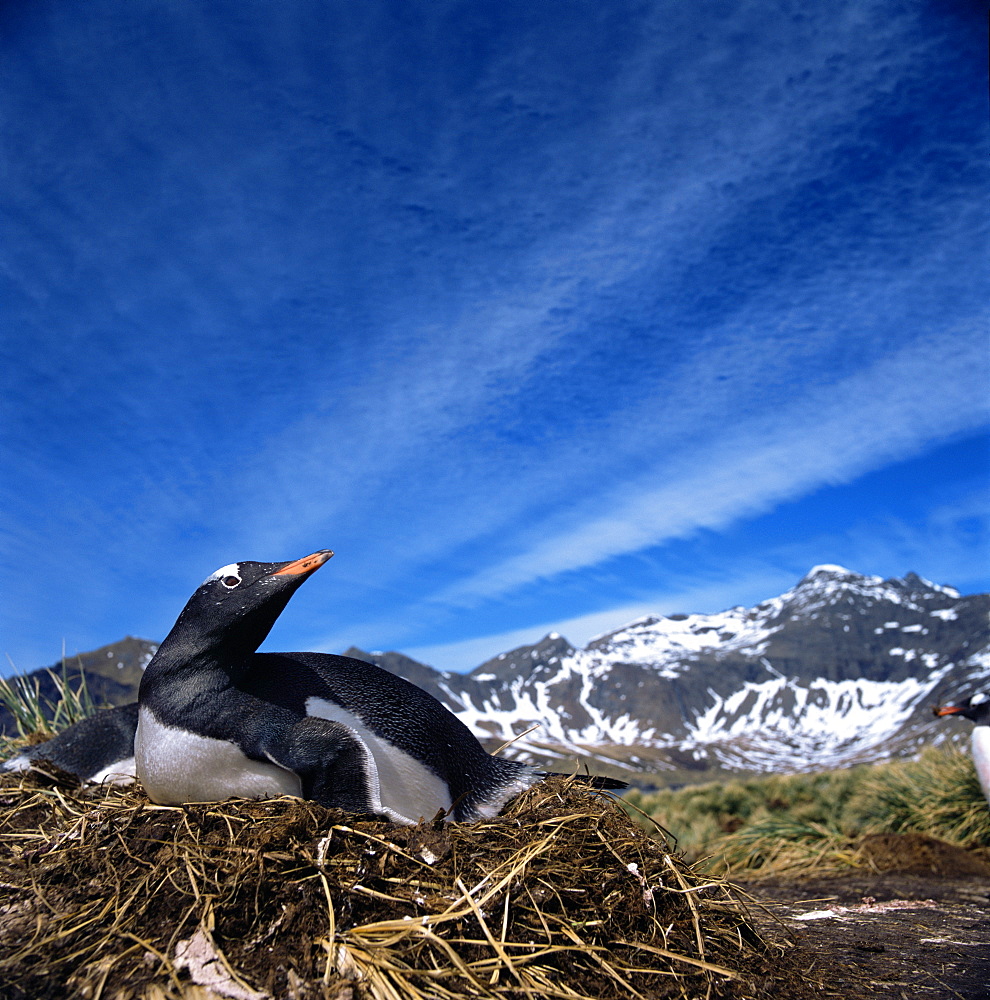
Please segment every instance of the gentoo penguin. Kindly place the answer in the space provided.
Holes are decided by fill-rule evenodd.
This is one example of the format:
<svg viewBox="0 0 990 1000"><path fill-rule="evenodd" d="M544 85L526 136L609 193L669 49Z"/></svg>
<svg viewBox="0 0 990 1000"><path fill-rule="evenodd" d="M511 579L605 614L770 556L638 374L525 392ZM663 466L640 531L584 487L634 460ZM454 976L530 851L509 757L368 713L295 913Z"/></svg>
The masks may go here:
<svg viewBox="0 0 990 1000"><path fill-rule="evenodd" d="M969 719L975 723L971 738L971 751L978 778L986 798L990 803L990 696L982 692L973 695L959 705L950 705L933 708L935 715L940 717L956 715Z"/></svg>
<svg viewBox="0 0 990 1000"><path fill-rule="evenodd" d="M131 781L136 771L154 801L169 803L288 793L353 811L378 813L399 822L414 822L448 809L448 818L464 820L495 815L516 794L549 774L521 764L488 755L466 727L430 695L406 681L361 660L318 653L259 654L255 652L297 587L333 555L327 549L290 563L234 563L213 573L194 594L148 667L142 683L140 703L101 711L3 764L6 770L22 770L47 761L85 781ZM600 789L621 789L626 783L606 777L578 777Z"/></svg>
<svg viewBox="0 0 990 1000"><path fill-rule="evenodd" d="M27 770L38 764L51 763L61 770L73 774L82 781L100 782L105 781L121 784L131 783L135 777L134 735L138 720L138 703L128 705L98 712L65 729L50 740L24 749L20 755L3 763L2 768L9 771Z"/></svg>
<svg viewBox="0 0 990 1000"><path fill-rule="evenodd" d="M414 823L444 810L451 819L466 820L495 815L513 797L545 775L526 765L489 755L473 735L453 714L426 692L374 665L344 656L316 653L256 653L295 590L334 554L326 549L297 560L283 563L240 562L218 569L196 590L147 667L141 683L135 747L136 773L153 801L164 804L290 794L354 812L379 814L400 823Z"/></svg>

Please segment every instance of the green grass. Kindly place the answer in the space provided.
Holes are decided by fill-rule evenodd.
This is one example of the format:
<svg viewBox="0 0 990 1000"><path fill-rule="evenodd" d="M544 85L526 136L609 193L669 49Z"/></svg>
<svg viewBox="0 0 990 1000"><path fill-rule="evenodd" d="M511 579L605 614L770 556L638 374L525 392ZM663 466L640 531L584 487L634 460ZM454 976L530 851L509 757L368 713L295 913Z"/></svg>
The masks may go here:
<svg viewBox="0 0 990 1000"><path fill-rule="evenodd" d="M793 823L814 824L829 827L851 797L859 779L857 769L813 774L753 776L645 794L632 789L624 798L633 805L657 820L677 837L679 846L688 853L696 856L707 853L713 844L747 826L784 818Z"/></svg>
<svg viewBox="0 0 990 1000"><path fill-rule="evenodd" d="M711 858L712 867L727 865L732 869L793 868L825 863L848 864L857 840L869 834L917 832L968 848L990 847L990 810L977 781L970 755L952 747L926 750L919 758L829 772L741 778L649 794L633 790L624 796L634 814L639 809L672 833L689 858Z"/></svg>
<svg viewBox="0 0 990 1000"><path fill-rule="evenodd" d="M70 725L94 713L100 707L94 703L87 686L85 672L81 670L76 681L70 681L64 659L61 671L47 670L55 685L56 695L51 699L41 693L40 681L37 677L17 676L10 678L0 678L0 701L12 715L18 734L0 736L0 756L5 756L7 752L30 736L50 737Z"/></svg>
<svg viewBox="0 0 990 1000"><path fill-rule="evenodd" d="M845 812L846 822L854 828L870 832L918 832L930 835L960 846L990 846L990 809L979 784L971 757L967 753L955 748L927 750L916 760L895 761L871 770L864 775Z"/></svg>

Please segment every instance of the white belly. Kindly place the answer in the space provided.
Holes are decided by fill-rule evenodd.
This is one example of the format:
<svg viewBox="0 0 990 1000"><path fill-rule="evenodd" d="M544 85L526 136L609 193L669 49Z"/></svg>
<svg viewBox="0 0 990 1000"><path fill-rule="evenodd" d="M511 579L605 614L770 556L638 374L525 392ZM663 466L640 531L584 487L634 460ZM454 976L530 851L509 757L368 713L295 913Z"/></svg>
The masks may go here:
<svg viewBox="0 0 990 1000"><path fill-rule="evenodd" d="M234 744L228 741L205 737L163 725L147 708L141 707L135 738L135 762L137 775L151 799L160 804L220 801L233 797L260 798L281 795L301 796L301 781L297 775L275 765L251 760Z"/></svg>
<svg viewBox="0 0 990 1000"><path fill-rule="evenodd" d="M415 824L421 819L431 819L441 810L448 810L452 805L448 785L420 761L374 733L356 716L334 703L312 696L306 703L306 714L340 723L351 729L366 747L369 753L366 769L372 811L381 813L398 823Z"/></svg>
<svg viewBox="0 0 990 1000"><path fill-rule="evenodd" d="M978 778L986 798L990 801L990 726L984 725L977 725L973 731L971 741L972 755Z"/></svg>
<svg viewBox="0 0 990 1000"><path fill-rule="evenodd" d="M4 771L14 771L21 772L30 770L31 766L31 759L25 755L22 755L3 762L0 766Z"/></svg>
<svg viewBox="0 0 990 1000"><path fill-rule="evenodd" d="M123 785L131 784L134 780L136 767L135 758L132 757L107 766L87 779L91 782L98 783L106 782Z"/></svg>

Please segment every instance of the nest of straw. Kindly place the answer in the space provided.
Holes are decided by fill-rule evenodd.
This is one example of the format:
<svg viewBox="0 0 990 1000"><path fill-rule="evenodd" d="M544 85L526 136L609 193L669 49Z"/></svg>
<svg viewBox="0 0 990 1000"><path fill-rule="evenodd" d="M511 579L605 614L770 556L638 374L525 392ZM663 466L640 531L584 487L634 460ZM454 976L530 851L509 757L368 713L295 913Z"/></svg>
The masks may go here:
<svg viewBox="0 0 990 1000"><path fill-rule="evenodd" d="M725 883L688 867L663 838L646 835L611 798L572 781L551 779L522 794L496 819L459 825L436 819L410 828L350 815L293 798L163 807L151 804L139 788L72 788L53 777L33 774L0 780L0 995L14 999L54 997L231 1000L418 1000L422 998L579 998L753 997L769 995L774 959Z"/></svg>

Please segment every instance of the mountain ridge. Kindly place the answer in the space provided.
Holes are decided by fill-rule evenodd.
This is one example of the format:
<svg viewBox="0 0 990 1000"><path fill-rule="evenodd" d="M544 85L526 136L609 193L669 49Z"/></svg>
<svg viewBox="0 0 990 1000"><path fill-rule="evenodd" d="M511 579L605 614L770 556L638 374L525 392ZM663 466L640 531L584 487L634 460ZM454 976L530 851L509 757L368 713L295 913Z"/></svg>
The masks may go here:
<svg viewBox="0 0 990 1000"><path fill-rule="evenodd" d="M927 699L954 697L990 680L990 594L962 595L954 588L935 584L914 573L891 579L858 574L837 565L814 566L793 588L752 608L737 606L718 613L643 617L593 639L580 651L556 633L493 658L465 675L434 671L434 692L474 730L498 742L516 741L509 753L591 756L633 768L679 767L754 770L837 766L915 751L922 742L943 740L948 729L933 722ZM370 654L353 649L349 652L401 673L391 654ZM534 725L541 726L537 736L519 737Z"/></svg>
<svg viewBox="0 0 990 1000"><path fill-rule="evenodd" d="M795 586L750 608L737 606L718 613L645 616L597 636L580 649L554 631L535 643L499 654L463 674L439 670L397 652L370 653L351 646L345 653L375 663L431 692L493 748L511 742L507 755L543 761L569 757L594 758L624 771L729 769L746 771L822 769L915 752L923 743L945 740L951 728L932 720L929 700L949 700L990 684L990 594L961 595L955 588L935 584L914 573L891 579L859 574L831 563L813 567ZM114 704L127 700L128 682L136 681L155 644L130 638L81 656L78 663L101 694Z"/></svg>

